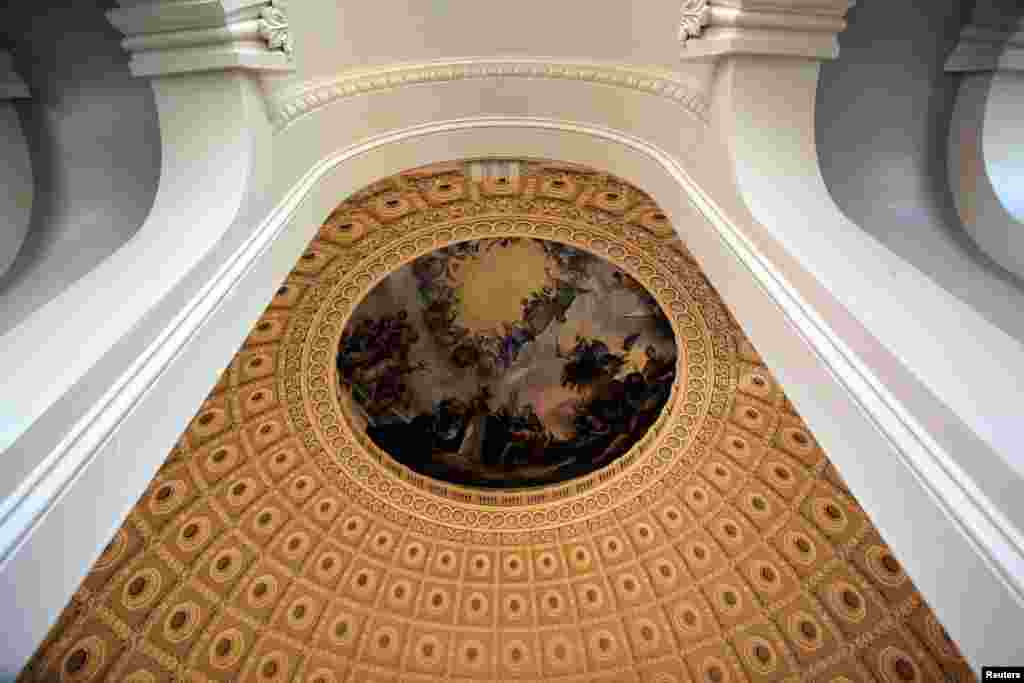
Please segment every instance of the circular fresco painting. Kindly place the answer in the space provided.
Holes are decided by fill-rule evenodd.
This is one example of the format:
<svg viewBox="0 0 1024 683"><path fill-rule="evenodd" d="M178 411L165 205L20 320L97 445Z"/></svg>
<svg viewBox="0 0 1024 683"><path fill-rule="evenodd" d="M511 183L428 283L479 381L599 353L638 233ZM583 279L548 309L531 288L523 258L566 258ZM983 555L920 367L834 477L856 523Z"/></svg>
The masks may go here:
<svg viewBox="0 0 1024 683"><path fill-rule="evenodd" d="M630 276L602 258L560 243L526 237L465 241L419 258L386 277L360 304L342 336L337 357L340 397L352 419L384 451L415 472L456 484L492 488L515 488L552 484L589 473L626 453L656 420L670 396L677 366L677 348L670 324L652 296Z"/></svg>

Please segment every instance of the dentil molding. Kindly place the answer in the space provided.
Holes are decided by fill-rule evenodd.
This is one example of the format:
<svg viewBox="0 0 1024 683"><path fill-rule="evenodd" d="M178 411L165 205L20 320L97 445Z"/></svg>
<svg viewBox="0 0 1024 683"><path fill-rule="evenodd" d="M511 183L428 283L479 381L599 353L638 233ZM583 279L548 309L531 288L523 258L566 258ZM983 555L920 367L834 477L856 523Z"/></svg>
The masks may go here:
<svg viewBox="0 0 1024 683"><path fill-rule="evenodd" d="M835 59L838 55L837 35L846 28L845 16L856 0L682 0L678 33L682 59L706 58L734 54L794 56L820 59Z"/></svg>
<svg viewBox="0 0 1024 683"><path fill-rule="evenodd" d="M635 67L594 63L570 63L517 59L465 59L467 60L400 65L367 72L349 73L330 79L300 85L273 96L270 107L275 128L281 130L303 116L344 98L419 83L437 83L469 79L496 78L531 78L585 81L646 92L672 100L700 121L708 122L710 103L702 90L676 74Z"/></svg>
<svg viewBox="0 0 1024 683"><path fill-rule="evenodd" d="M162 1L136 4L107 12L109 21L125 35L122 46L132 54L130 66L135 76L154 76L235 68L276 71L292 70L293 43L286 11L286 0L244 0L230 3L226 0L200 0L186 3Z"/></svg>

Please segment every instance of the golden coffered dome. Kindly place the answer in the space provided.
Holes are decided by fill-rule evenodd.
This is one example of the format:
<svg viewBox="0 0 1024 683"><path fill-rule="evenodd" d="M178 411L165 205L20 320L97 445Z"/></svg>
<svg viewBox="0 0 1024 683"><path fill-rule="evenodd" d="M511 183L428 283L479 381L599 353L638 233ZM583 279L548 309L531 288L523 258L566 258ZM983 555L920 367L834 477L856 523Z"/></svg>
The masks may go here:
<svg viewBox="0 0 1024 683"><path fill-rule="evenodd" d="M535 680L727 683L790 680L910 683L974 678L965 662L654 202L642 191L614 177L564 163L521 161L444 164L407 172L356 193L332 213L267 308L154 480L88 575L20 680L381 682ZM443 272L450 290L463 289L460 325L485 337L504 323L529 327L521 358L540 364L544 338L558 343L560 324L623 360L598 363L604 387L638 373L652 393L660 386L651 377L669 378L657 411L616 450L569 451L583 466L566 476L516 478L532 457L551 458L544 449L512 457L502 441L495 471L508 473L510 487L457 474L447 436L438 437L437 394L424 399L379 390L383 369L418 363L410 328L384 305L366 309L393 275L454 246L476 243L514 249L477 262L472 254ZM669 340L649 356L630 356L634 343L647 344L654 328L581 327L591 316L577 316L578 292L604 283L613 271L618 283L662 313ZM507 304L491 279L507 277L509 294L529 293L550 267L547 243L608 263L583 274L555 317ZM412 423L421 414L423 446L422 459L449 458L439 470L397 456L368 426ZM493 373L478 348L455 355L466 372ZM577 423L544 443L580 438ZM645 369L652 358L673 360L661 374ZM473 463L465 448L468 426L451 448ZM384 330L391 347L373 347L372 330ZM543 408L535 415L544 429L557 433ZM487 290L489 299L469 302L469 293ZM409 321L423 316L411 303ZM500 372L517 371L515 357Z"/></svg>

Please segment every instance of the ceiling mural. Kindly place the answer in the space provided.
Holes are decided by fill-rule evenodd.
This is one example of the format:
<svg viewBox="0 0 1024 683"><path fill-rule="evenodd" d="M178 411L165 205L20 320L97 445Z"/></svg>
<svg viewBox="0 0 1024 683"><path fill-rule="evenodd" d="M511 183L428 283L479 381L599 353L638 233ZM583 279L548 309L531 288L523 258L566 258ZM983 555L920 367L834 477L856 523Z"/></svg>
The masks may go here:
<svg viewBox="0 0 1024 683"><path fill-rule="evenodd" d="M748 340L652 198L614 176L567 164L535 160L487 160L434 165L382 180L344 200L324 223L146 490L21 675L20 681L396 683L443 680L688 683L973 681L974 675Z"/></svg>
<svg viewBox="0 0 1024 683"><path fill-rule="evenodd" d="M337 361L340 386L371 440L405 466L437 479L473 486L511 488L559 482L593 471L628 451L652 425L669 398L675 376L677 352L671 325L653 297L634 279L610 263L580 249L549 240L507 237L463 241L423 256L393 272L362 301L342 335Z"/></svg>

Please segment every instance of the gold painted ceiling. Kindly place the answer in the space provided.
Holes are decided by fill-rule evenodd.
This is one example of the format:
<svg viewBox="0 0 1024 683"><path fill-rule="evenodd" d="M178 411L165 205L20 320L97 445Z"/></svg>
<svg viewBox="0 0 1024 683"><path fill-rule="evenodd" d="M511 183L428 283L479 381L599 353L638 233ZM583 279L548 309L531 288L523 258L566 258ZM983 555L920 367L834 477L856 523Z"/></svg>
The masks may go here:
<svg viewBox="0 0 1024 683"><path fill-rule="evenodd" d="M21 681L248 681L322 683L531 680L666 683L806 681L901 683L974 680L966 664L655 204L641 191L613 177L569 165L526 161L505 165L445 164L403 173L358 192L332 213L273 299L149 487L91 571L22 675ZM583 477L524 490L479 489L431 479L398 463L368 439L340 389L335 360L344 327L367 292L394 270L418 257L461 241L504 237L539 238L567 244L607 259L649 290L670 319L679 351L671 396L659 418L627 454Z"/></svg>

